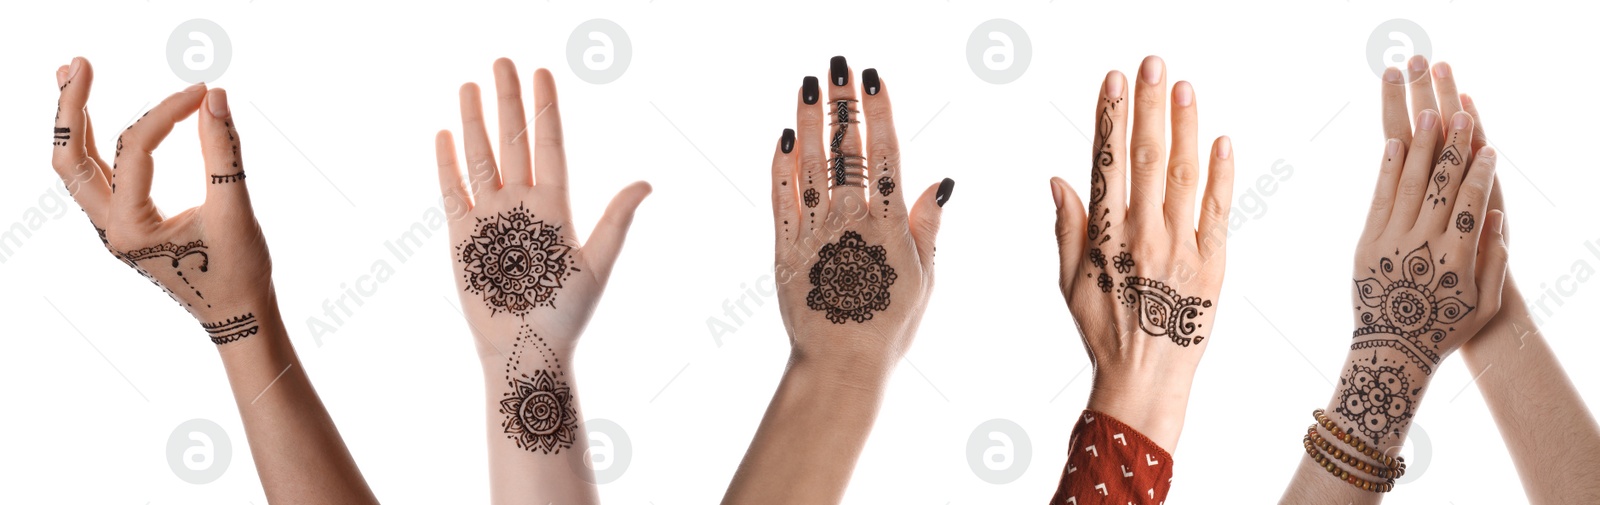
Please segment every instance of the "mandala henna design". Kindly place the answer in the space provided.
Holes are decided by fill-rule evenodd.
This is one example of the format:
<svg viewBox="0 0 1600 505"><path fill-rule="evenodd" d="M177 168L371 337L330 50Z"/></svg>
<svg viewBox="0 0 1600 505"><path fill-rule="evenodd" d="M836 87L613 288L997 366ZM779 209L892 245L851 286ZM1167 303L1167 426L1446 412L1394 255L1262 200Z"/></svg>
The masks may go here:
<svg viewBox="0 0 1600 505"><path fill-rule="evenodd" d="M494 216L478 218L476 231L457 248L468 291L482 296L491 313L507 312L522 318L535 307L554 306L556 295L571 272L579 271L571 247L562 241L561 228L535 219L522 205Z"/></svg>
<svg viewBox="0 0 1600 505"><path fill-rule="evenodd" d="M814 188L807 188L803 193L803 203L809 208L815 208L820 202L820 193Z"/></svg>
<svg viewBox="0 0 1600 505"><path fill-rule="evenodd" d="M1359 431L1378 444L1384 443L1384 439L1390 436L1398 437L1413 416L1414 408L1413 399L1421 392L1421 386L1412 390L1404 365L1394 366L1381 365L1375 353L1372 359L1352 362L1340 380L1342 390L1340 404L1335 410L1354 423Z"/></svg>
<svg viewBox="0 0 1600 505"><path fill-rule="evenodd" d="M258 333L259 327L252 312L241 316L237 316L220 322L212 323L201 323L203 327L214 344L220 345L236 341Z"/></svg>
<svg viewBox="0 0 1600 505"><path fill-rule="evenodd" d="M1129 252L1123 251L1116 256L1114 262L1114 266L1117 272L1123 274L1129 273L1135 267L1135 262Z"/></svg>
<svg viewBox="0 0 1600 505"><path fill-rule="evenodd" d="M892 179L887 176L883 176L877 182L877 191L883 196L890 196L894 191L895 185Z"/></svg>
<svg viewBox="0 0 1600 505"><path fill-rule="evenodd" d="M1356 330L1352 349L1363 349L1383 346L1394 348L1404 353L1426 374L1430 374L1440 359L1436 352L1440 342L1455 328L1446 326L1464 319L1474 308L1457 297L1464 293L1457 288L1459 280L1455 272L1438 273L1428 243L1424 244L1406 255L1398 266L1388 257L1380 259L1380 268L1372 271L1376 276L1354 281L1357 296L1362 306L1357 307L1361 326ZM1442 266L1446 261L1440 258L1437 263Z"/></svg>
<svg viewBox="0 0 1600 505"><path fill-rule="evenodd" d="M1475 224L1475 220L1472 214L1466 211L1462 211L1455 217L1455 225L1458 230L1463 233L1470 233L1474 228Z"/></svg>
<svg viewBox="0 0 1600 505"><path fill-rule="evenodd" d="M1197 334L1202 325L1195 321L1205 313L1200 309L1212 307L1212 302L1198 297L1186 297L1161 282L1137 276L1126 276L1120 286L1122 290L1117 297L1126 305L1136 308L1139 315L1139 326L1145 333L1155 337L1167 336L1173 343L1185 347L1202 342L1205 337Z"/></svg>
<svg viewBox="0 0 1600 505"><path fill-rule="evenodd" d="M890 288L897 277L893 268L887 264L887 252L883 246L875 245L869 246L857 232L846 231L838 242L824 245L818 254L818 259L809 272L809 279L812 287L807 297L807 306L813 310L823 311L830 321L838 325L850 320L860 323L872 319L873 312L886 310L890 304Z"/></svg>
<svg viewBox="0 0 1600 505"><path fill-rule="evenodd" d="M506 368L509 389L500 402L500 413L506 416L502 426L505 434L523 450L557 455L563 449L571 449L577 437L577 413L573 398L559 361L543 338L532 332L529 326L522 325ZM530 374L518 371L526 348L535 348L544 363Z"/></svg>

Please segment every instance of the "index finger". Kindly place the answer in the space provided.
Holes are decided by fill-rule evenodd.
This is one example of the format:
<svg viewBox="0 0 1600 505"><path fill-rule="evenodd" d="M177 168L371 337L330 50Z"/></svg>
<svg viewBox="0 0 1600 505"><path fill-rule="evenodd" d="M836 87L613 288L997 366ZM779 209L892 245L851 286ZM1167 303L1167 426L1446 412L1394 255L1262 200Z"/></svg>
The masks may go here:
<svg viewBox="0 0 1600 505"><path fill-rule="evenodd" d="M153 151L171 131L176 123L194 113L201 105L206 87L202 82L168 97L127 128L119 137L113 164L112 205L114 215L138 217L149 203L149 192L153 175Z"/></svg>

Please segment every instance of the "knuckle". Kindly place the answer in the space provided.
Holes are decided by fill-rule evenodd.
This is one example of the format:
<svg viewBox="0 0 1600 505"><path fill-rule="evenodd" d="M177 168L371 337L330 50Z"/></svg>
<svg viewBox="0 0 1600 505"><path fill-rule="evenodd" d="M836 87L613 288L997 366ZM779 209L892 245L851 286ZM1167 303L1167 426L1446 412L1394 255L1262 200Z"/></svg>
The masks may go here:
<svg viewBox="0 0 1600 505"><path fill-rule="evenodd" d="M1402 181L1398 189L1398 195L1409 198L1413 198L1421 196L1426 187L1426 181L1413 178L1409 180Z"/></svg>
<svg viewBox="0 0 1600 505"><path fill-rule="evenodd" d="M1154 144L1148 143L1141 143L1132 146L1132 163L1137 168L1152 168L1160 162L1162 151L1160 147Z"/></svg>
<svg viewBox="0 0 1600 505"><path fill-rule="evenodd" d="M1169 174L1168 181L1169 187L1180 189L1192 189L1196 184L1198 180L1198 167L1194 162L1186 160L1173 161L1169 166Z"/></svg>
<svg viewBox="0 0 1600 505"><path fill-rule="evenodd" d="M1488 191L1481 184L1475 183L1468 183L1462 187L1459 193L1458 199L1470 202L1480 202L1487 199Z"/></svg>

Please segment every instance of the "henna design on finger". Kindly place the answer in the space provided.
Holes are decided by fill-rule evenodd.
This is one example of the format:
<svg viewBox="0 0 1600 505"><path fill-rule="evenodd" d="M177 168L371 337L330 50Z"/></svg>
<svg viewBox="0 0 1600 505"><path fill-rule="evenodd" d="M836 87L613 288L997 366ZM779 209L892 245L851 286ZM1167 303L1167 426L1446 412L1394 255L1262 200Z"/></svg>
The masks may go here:
<svg viewBox="0 0 1600 505"><path fill-rule="evenodd" d="M54 127L53 145L57 147L62 147L66 145L68 140L70 140L70 127Z"/></svg>
<svg viewBox="0 0 1600 505"><path fill-rule="evenodd" d="M895 185L891 178L887 176L883 176L877 182L877 191L883 196L888 196L894 192Z"/></svg>
<svg viewBox="0 0 1600 505"><path fill-rule="evenodd" d="M476 229L457 249L468 291L481 296L492 314L507 312L522 318L535 307L554 306L556 296L571 272L578 272L572 247L563 241L560 227L538 220L520 204L515 208L491 217L478 218Z"/></svg>
<svg viewBox="0 0 1600 505"><path fill-rule="evenodd" d="M806 207L811 208L815 208L820 202L820 193L814 188L807 188L803 193L803 202Z"/></svg>
<svg viewBox="0 0 1600 505"><path fill-rule="evenodd" d="M1431 200L1434 207L1447 202L1448 198L1444 196L1443 191L1450 181L1449 167L1462 165L1463 159L1454 143L1455 134L1453 133L1451 143L1441 153L1435 166L1435 170L1431 178L1435 191L1427 197Z"/></svg>
<svg viewBox="0 0 1600 505"><path fill-rule="evenodd" d="M236 132L230 120L224 122L226 129L227 138L230 142L233 159L231 163L231 167L235 173L220 175L210 175L212 184L222 184L242 181L247 177L241 166L240 147Z"/></svg>
<svg viewBox="0 0 1600 505"><path fill-rule="evenodd" d="M856 122L851 120L851 115L854 111L850 106L857 100L835 100L834 124L836 128L830 142L830 151L832 155L830 162L830 170L833 186L844 186L854 184L848 181L846 171L848 159L862 159L858 156L846 156L841 149L851 123ZM864 186L864 182L854 185Z"/></svg>
<svg viewBox="0 0 1600 505"><path fill-rule="evenodd" d="M1470 233L1474 228L1475 224L1475 220L1472 214L1467 211L1463 211L1458 213L1455 219L1455 225L1458 230L1463 233Z"/></svg>
<svg viewBox="0 0 1600 505"><path fill-rule="evenodd" d="M559 454L562 449L570 449L578 437L577 414L574 399L559 360L544 339L533 332L528 325L522 325L506 367L506 377L509 388L500 402L500 413L506 416L502 424L504 432L520 448L531 452L547 454ZM533 347L542 361L531 374L519 370L527 347Z"/></svg>
<svg viewBox="0 0 1600 505"><path fill-rule="evenodd" d="M237 173L225 175L210 175L212 185L213 184L221 184L241 181L245 179L245 173L241 171Z"/></svg>
<svg viewBox="0 0 1600 505"><path fill-rule="evenodd" d="M1340 405L1334 410L1354 424L1359 432L1381 446L1390 435L1398 438L1413 416L1415 405L1414 399L1420 394L1422 387L1412 388L1403 363L1395 366L1382 365L1375 351L1371 359L1359 359L1353 362L1341 376L1340 383L1342 387ZM1385 358L1384 363L1391 362Z"/></svg>
<svg viewBox="0 0 1600 505"><path fill-rule="evenodd" d="M845 231L838 242L824 245L818 253L818 258L809 271L809 280L812 286L807 298L807 304L810 309L824 312L826 317L835 324L843 324L847 319L860 323L873 319L873 312L887 310L890 304L890 288L898 277L895 271L887 262L887 252L882 245L868 245L858 232Z"/></svg>
<svg viewBox="0 0 1600 505"><path fill-rule="evenodd" d="M220 345L240 340L259 333L259 326L253 313L248 313L241 316L234 317L215 323L201 323L203 327L214 344Z"/></svg>
<svg viewBox="0 0 1600 505"><path fill-rule="evenodd" d="M1454 271L1439 272L1427 242L1405 255L1398 266L1390 257L1381 258L1379 269L1371 269L1373 277L1354 280L1356 293L1361 305L1356 307L1361 326L1356 329L1352 349L1383 347L1395 348L1410 358L1427 376L1439 362L1440 344L1454 328L1447 325L1463 320L1475 308L1458 298L1465 292L1458 289L1459 277ZM1446 259L1439 258L1437 265L1445 265Z"/></svg>
<svg viewBox="0 0 1600 505"><path fill-rule="evenodd" d="M1110 239L1109 230L1111 223L1109 218L1110 210L1105 205L1104 200L1106 196L1108 180L1104 172L1116 162L1111 141L1115 124L1110 114L1123 99L1112 100L1102 97L1102 106L1096 122L1095 139L1096 152L1092 161L1089 205L1087 211L1087 243L1090 248L1091 263L1103 271L1105 267L1105 257L1098 247ZM1103 292L1110 292L1109 277L1099 283Z"/></svg>
<svg viewBox="0 0 1600 505"><path fill-rule="evenodd" d="M1173 343L1184 347L1202 342L1206 337L1196 334L1203 325L1195 321L1205 313L1200 309L1212 307L1212 302L1198 297L1186 297L1161 282L1139 276L1127 276L1120 285L1122 289L1118 297L1124 304L1137 310L1141 330L1153 337L1167 336Z"/></svg>
<svg viewBox="0 0 1600 505"><path fill-rule="evenodd" d="M1121 274L1127 274L1131 272L1135 266L1135 262L1130 253L1126 251L1123 251L1116 256L1114 262L1114 266L1117 272Z"/></svg>

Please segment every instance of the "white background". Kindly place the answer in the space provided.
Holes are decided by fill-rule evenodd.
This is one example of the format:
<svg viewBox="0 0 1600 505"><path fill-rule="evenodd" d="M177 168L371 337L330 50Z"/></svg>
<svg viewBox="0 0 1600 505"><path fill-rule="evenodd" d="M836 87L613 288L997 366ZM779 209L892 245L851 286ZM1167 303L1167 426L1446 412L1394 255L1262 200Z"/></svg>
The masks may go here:
<svg viewBox="0 0 1600 505"><path fill-rule="evenodd" d="M212 344L184 311L105 253L81 211L57 201L45 136L56 105L55 68L82 54L97 67L90 108L101 132L112 132L185 83L174 76L165 58L166 39L179 22L201 17L223 25L234 45L231 66L213 85L229 89L259 218L271 242L281 306L305 365L377 496L389 503L473 503L487 500L482 387L470 336L459 314L443 230L403 263L384 248L438 202L432 134L460 128L456 90L466 80L490 86L493 58L511 56L526 75L539 65L553 69L560 88L578 229L587 232L615 190L638 178L653 184L577 360L586 415L618 422L632 440L630 467L600 491L606 503L701 504L719 500L781 375L788 348L772 297L717 345L707 326L772 267L767 188L772 145L793 119L794 95L804 75L826 76L828 57L844 53L857 70L875 66L892 85L909 192L950 176L959 182L943 216L937 286L914 347L898 369L848 492L846 503L1044 503L1059 478L1070 428L1087 397L1092 373L1059 292L1049 175L1086 187L1092 105L1103 74L1113 68L1132 75L1145 54L1165 57L1171 78L1196 85L1205 139L1231 134L1237 155L1236 222L1213 343L1197 375L1169 502L1275 501L1300 457L1310 410L1325 404L1348 345L1350 261L1382 147L1377 78L1367 64L1367 37L1385 19L1410 18L1428 30L1434 58L1452 62L1464 91L1474 94L1498 149L1513 241L1513 270L1531 302L1547 296L1543 328L1591 405L1600 399L1592 316L1600 289L1563 275L1600 264L1584 243L1600 243L1592 122L1595 32L1587 17L1550 8L1476 1L1111 5L1107 2L702 3L698 2L451 2L422 7L324 2L25 2L1 17L0 151L8 161L0 189L0 233L20 222L29 232L0 265L0 502L264 503L241 425ZM1431 453L1410 457L1416 479L1393 492L1395 503L1500 503L1524 501L1512 465L1470 376L1453 358L1436 377L1416 422L1431 440ZM632 63L622 78L603 86L580 81L566 61L566 40L577 24L595 17L616 21L632 38ZM166 441L179 422L207 418L224 426L235 453L223 478L203 486L180 481L166 463ZM1026 28L1034 53L1024 76L1004 86L977 79L966 60L966 41L979 22L1007 18ZM983 482L967 464L967 439L977 425L992 418L1011 419L1027 430L1033 456L1021 478L1004 486ZM160 147L154 198L170 214L202 201L204 186L192 119ZM315 341L306 326L381 259L397 270L335 332Z"/></svg>

